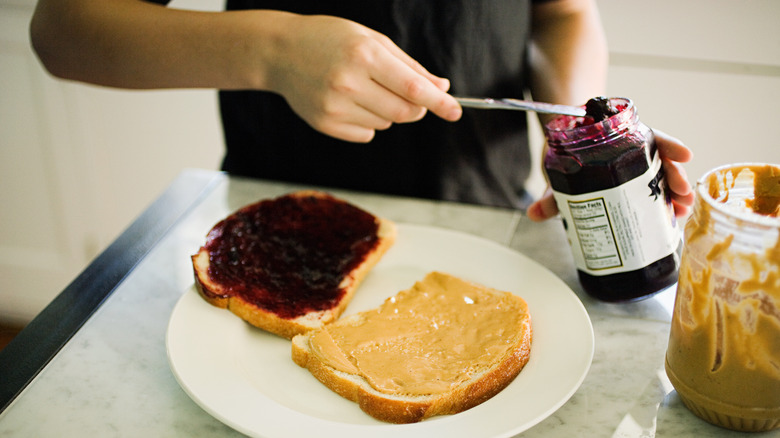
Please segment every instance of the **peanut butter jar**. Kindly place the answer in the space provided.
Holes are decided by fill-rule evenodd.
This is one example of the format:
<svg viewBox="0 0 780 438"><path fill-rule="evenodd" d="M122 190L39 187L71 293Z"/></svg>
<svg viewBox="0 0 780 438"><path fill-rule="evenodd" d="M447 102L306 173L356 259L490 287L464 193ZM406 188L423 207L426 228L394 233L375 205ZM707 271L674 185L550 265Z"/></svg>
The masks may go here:
<svg viewBox="0 0 780 438"><path fill-rule="evenodd" d="M712 169L697 182L694 211L686 223L678 286L666 359L666 372L684 404L695 414L708 422L730 429L742 431L765 431L780 428L780 236L780 164L735 164Z"/></svg>

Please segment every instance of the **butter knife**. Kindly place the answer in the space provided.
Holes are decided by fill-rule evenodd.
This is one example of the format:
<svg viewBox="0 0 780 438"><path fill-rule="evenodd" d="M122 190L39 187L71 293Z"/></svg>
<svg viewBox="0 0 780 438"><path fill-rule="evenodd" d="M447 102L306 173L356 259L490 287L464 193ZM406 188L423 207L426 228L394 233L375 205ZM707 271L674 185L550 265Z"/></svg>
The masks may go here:
<svg viewBox="0 0 780 438"><path fill-rule="evenodd" d="M506 98L504 99L461 97L455 97L458 102L464 107L487 109L498 109L530 111L547 114L557 114L573 116L585 116L587 111L583 108L573 106L530 101Z"/></svg>

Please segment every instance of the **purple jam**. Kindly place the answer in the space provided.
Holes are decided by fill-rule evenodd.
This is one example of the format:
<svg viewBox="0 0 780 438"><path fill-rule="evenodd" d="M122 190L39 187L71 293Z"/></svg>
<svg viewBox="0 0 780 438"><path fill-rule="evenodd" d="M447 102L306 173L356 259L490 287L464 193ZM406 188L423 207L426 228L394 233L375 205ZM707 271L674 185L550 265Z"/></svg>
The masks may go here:
<svg viewBox="0 0 780 438"><path fill-rule="evenodd" d="M339 285L366 257L378 244L378 222L374 216L352 205L327 195L302 196L287 196L266 200L244 207L220 222L209 232L205 247L210 255L209 276L228 290L227 295L237 296L283 318L291 319L313 311L327 310L335 306L346 292Z"/></svg>
<svg viewBox="0 0 780 438"><path fill-rule="evenodd" d="M588 100L585 106L586 112L586 116L593 120L595 122L601 122L619 113L619 109L613 106L610 99L603 96L599 96Z"/></svg>
<svg viewBox="0 0 780 438"><path fill-rule="evenodd" d="M545 125L545 132L550 146L545 158L545 167L551 186L555 191L570 195L579 195L614 188L644 174L648 171L657 147L652 130L640 123L633 106L625 99L604 102L603 98L594 98L586 106L587 117L560 116ZM611 302L636 300L660 291L677 282L681 242L677 251L640 269L606 275L596 276L578 269L579 280L586 292L598 299ZM657 178L664 176L661 169ZM570 226L564 220L564 227Z"/></svg>

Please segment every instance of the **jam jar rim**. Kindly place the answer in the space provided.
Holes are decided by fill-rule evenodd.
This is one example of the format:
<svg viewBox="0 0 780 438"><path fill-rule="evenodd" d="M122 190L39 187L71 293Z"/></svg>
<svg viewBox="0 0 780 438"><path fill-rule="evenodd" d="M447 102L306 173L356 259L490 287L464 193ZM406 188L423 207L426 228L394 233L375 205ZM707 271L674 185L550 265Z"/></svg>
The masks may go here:
<svg viewBox="0 0 780 438"><path fill-rule="evenodd" d="M697 180L695 189L697 195L713 209L726 216L759 226L771 228L780 228L780 217L776 217L764 215L750 211L738 210L725 204L710 196L707 182L711 174L720 172L724 172L729 169L736 168L763 166L771 166L780 170L780 164L753 162L742 162L722 165L709 170Z"/></svg>
<svg viewBox="0 0 780 438"><path fill-rule="evenodd" d="M550 127L553 123L559 120L566 120L570 122L576 120L582 120L587 116L559 116L542 125L548 146L555 148L577 149L591 147L593 144L579 144L585 139L601 142L618 132L626 123L638 118L637 111L632 99L625 97L608 97L610 102L617 101L617 103L627 105L622 110L606 119L585 125L571 126L560 129ZM549 136L561 137L560 141ZM585 104L580 107L585 109ZM569 133L568 137L563 133ZM623 120L614 120L618 118Z"/></svg>

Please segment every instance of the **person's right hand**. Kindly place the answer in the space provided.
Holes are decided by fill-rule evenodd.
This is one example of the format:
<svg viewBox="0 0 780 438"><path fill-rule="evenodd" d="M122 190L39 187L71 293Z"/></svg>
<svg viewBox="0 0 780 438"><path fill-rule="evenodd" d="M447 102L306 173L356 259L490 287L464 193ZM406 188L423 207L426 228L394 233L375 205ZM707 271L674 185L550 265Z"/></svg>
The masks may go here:
<svg viewBox="0 0 780 438"><path fill-rule="evenodd" d="M290 16L289 27L268 77L270 89L282 95L294 111L313 128L328 135L351 142L368 142L374 137L375 131L389 128L392 124L418 121L429 110L445 120L457 121L463 112L460 106L448 93L449 81L430 73L393 43L388 37L352 21L328 16Z"/></svg>

